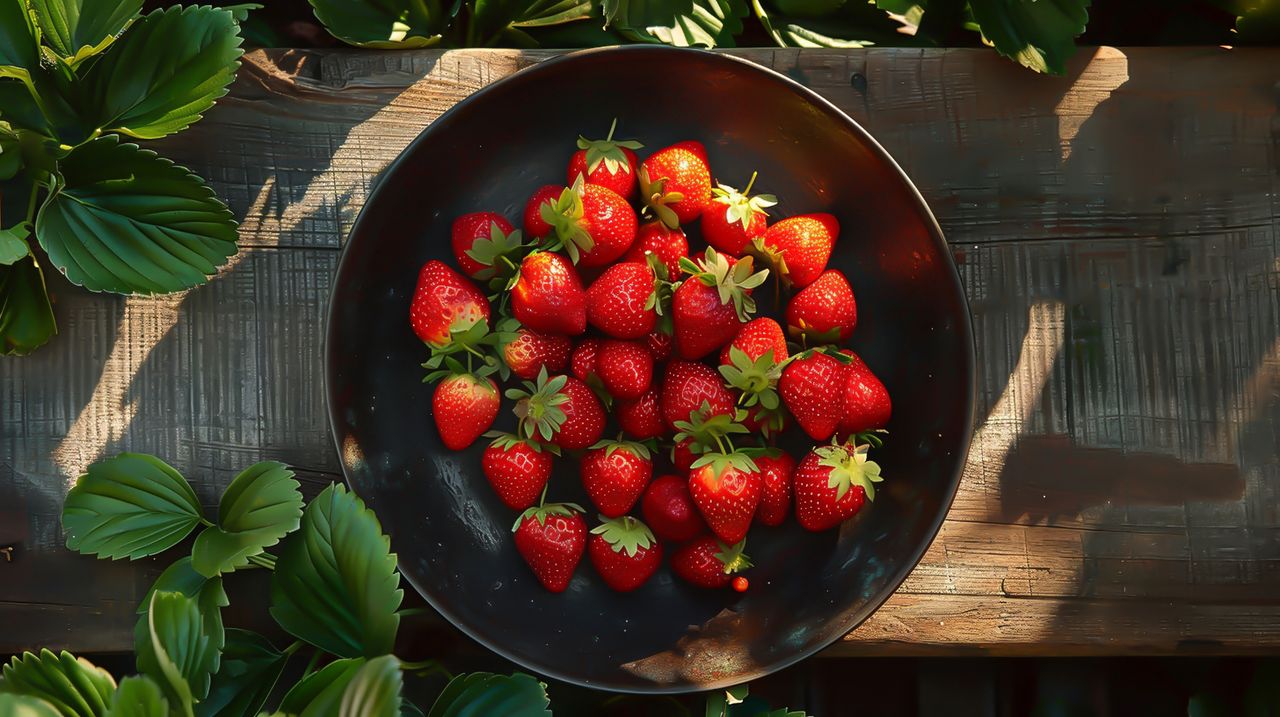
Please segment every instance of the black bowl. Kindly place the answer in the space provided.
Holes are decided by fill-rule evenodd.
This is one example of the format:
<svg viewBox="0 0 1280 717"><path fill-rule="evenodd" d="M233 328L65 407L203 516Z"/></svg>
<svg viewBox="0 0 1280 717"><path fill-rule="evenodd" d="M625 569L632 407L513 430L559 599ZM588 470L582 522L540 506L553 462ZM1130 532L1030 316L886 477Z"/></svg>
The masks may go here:
<svg viewBox="0 0 1280 717"><path fill-rule="evenodd" d="M933 215L899 167L863 129L824 99L781 75L739 59L709 52L642 46L579 52L538 64L475 93L432 123L390 167L365 205L344 251L330 305L325 376L332 424L347 480L379 515L408 581L448 620L489 648L537 673L586 686L628 692L685 692L737 684L793 664L839 639L879 607L913 568L937 531L954 495L972 430L974 355L968 310L958 275ZM872 505L838 531L810 535L795 525L753 531L748 543L754 561L748 593L700 590L679 582L665 568L634 594L611 593L584 558L568 591L557 596L541 589L515 550L509 531L515 515L498 501L479 469L483 440L461 453L442 448L433 425L429 386L421 382L426 351L406 322L418 268L429 259L450 259L449 226L455 215L493 209L518 222L524 201L539 185L564 182L564 168L579 132L601 136L614 116L620 119L619 137L637 137L651 150L688 138L704 142L718 180L741 187L754 169L761 173L756 188L781 198L775 216L824 211L837 215L843 230L830 265L846 273L860 302L853 345L884 380L895 402L889 437L878 457L887 478ZM549 498L582 501L573 460L560 460ZM498 426L511 426L506 409Z"/></svg>

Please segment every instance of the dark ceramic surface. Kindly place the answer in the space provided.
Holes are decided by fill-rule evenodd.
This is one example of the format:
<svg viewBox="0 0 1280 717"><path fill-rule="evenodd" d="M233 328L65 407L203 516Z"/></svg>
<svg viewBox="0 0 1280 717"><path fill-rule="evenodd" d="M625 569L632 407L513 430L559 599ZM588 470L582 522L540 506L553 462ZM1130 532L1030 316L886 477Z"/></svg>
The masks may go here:
<svg viewBox="0 0 1280 717"><path fill-rule="evenodd" d="M966 303L951 257L929 209L892 159L849 117L802 86L751 63L706 52L649 47L586 51L539 64L474 94L430 125L387 171L360 216L344 251L331 303L326 351L327 394L334 433L348 481L380 516L407 578L443 616L486 646L540 674L598 688L640 692L680 692L735 684L790 665L836 641L875 610L905 578L935 534L954 495L970 437L974 373L973 345ZM830 266L846 272L859 299L859 322L852 344L885 381L896 403L888 444L877 455L887 477L872 507L836 532L809 535L794 525L752 531L748 548L755 562L748 593L698 591L675 580L665 568L638 592L619 596L601 584L585 557L567 593L554 596L540 588L514 549L509 530L515 515L495 498L479 469L482 441L461 454L442 449L432 423L429 386L420 382L426 352L406 323L418 267L430 258L449 259L448 227L455 215L492 208L517 221L526 198L539 185L564 181L563 168L578 133L601 134L616 115L622 136L643 140L648 151L690 137L705 142L718 180L740 187L758 169L757 189L778 195L777 216L828 210L839 218L843 231ZM559 461L550 499L583 501L571 458ZM508 404L497 426L510 428Z"/></svg>

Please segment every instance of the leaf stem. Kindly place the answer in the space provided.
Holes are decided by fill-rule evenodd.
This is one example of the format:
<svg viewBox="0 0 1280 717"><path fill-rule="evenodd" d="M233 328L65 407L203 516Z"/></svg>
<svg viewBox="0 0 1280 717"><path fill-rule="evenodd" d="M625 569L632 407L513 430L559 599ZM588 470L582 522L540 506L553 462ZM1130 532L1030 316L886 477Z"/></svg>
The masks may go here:
<svg viewBox="0 0 1280 717"><path fill-rule="evenodd" d="M265 552L249 556L248 560L252 564L267 569L274 570L276 566L277 560L275 556Z"/></svg>
<svg viewBox="0 0 1280 717"><path fill-rule="evenodd" d="M316 649L312 656L305 667L303 675L300 679L304 679L315 671L315 669L322 656L325 654L322 650Z"/></svg>
<svg viewBox="0 0 1280 717"><path fill-rule="evenodd" d="M286 656L290 656L306 644L300 640L296 640L281 652Z"/></svg>
<svg viewBox="0 0 1280 717"><path fill-rule="evenodd" d="M215 524L204 517L202 515L200 518L200 523L207 527L215 527Z"/></svg>
<svg viewBox="0 0 1280 717"><path fill-rule="evenodd" d="M427 614L433 614L435 611L428 607L419 607L415 608L408 608L396 611L400 617L406 617Z"/></svg>

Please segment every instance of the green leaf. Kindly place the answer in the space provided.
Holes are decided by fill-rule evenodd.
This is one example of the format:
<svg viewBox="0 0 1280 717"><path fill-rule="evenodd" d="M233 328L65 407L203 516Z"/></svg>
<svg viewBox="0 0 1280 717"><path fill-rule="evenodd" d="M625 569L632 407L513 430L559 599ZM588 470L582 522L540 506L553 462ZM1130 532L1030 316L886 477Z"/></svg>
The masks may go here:
<svg viewBox="0 0 1280 717"><path fill-rule="evenodd" d="M30 14L26 9L25 0L0 0L0 66L12 66L24 69L36 68L39 64L39 52L35 29Z"/></svg>
<svg viewBox="0 0 1280 717"><path fill-rule="evenodd" d="M857 48L880 44L902 45L911 44L911 38L898 32L900 24L874 5L856 0L850 0L830 11L817 12L821 7L808 7L801 3L773 1L778 10L767 10L761 0L752 0L755 13L776 44L787 47L802 47Z"/></svg>
<svg viewBox="0 0 1280 717"><path fill-rule="evenodd" d="M44 648L38 656L29 652L13 657L0 673L0 692L24 695L44 700L66 717L98 717L104 714L116 685L110 674L87 661L64 651L56 655Z"/></svg>
<svg viewBox="0 0 1280 717"><path fill-rule="evenodd" d="M183 556L167 567L152 585L137 608L137 614L143 615L147 612L153 593L161 591L178 592L193 599L198 597L209 579L195 571L192 567L192 560L190 556Z"/></svg>
<svg viewBox="0 0 1280 717"><path fill-rule="evenodd" d="M206 6L180 7L155 10L136 21L84 75L78 104L83 120L94 128L118 132L144 139L155 139L177 132L193 124L225 93L239 66L239 59L243 52L237 24L231 11Z"/></svg>
<svg viewBox="0 0 1280 717"><path fill-rule="evenodd" d="M62 520L69 548L80 552L114 559L124 557L132 559L153 555L173 546L187 536L200 519L200 505L190 485L176 470L154 456L132 453L123 453L115 457L93 464L69 492L63 506Z"/></svg>
<svg viewBox="0 0 1280 717"><path fill-rule="evenodd" d="M218 526L206 528L198 537L193 548L193 567L197 572L210 577L248 565L248 558L279 542L281 538L298 528L304 501L292 470L279 462L262 462L246 469L235 478L225 491L220 502Z"/></svg>
<svg viewBox="0 0 1280 717"><path fill-rule="evenodd" d="M45 43L73 66L106 49L139 13L142 8L142 0L29 0Z"/></svg>
<svg viewBox="0 0 1280 717"><path fill-rule="evenodd" d="M157 683L146 675L138 675L124 678L113 696L106 717L167 717L169 713L168 703Z"/></svg>
<svg viewBox="0 0 1280 717"><path fill-rule="evenodd" d="M30 236L30 224L24 221L7 229L0 229L0 265L7 266L12 265L30 255L30 249L26 239Z"/></svg>
<svg viewBox="0 0 1280 717"><path fill-rule="evenodd" d="M9 717L60 717L61 713L53 706L46 701L38 698L26 695L9 694L0 692L0 714Z"/></svg>
<svg viewBox="0 0 1280 717"><path fill-rule="evenodd" d="M284 696L280 705L280 712L301 717L337 717L341 701L347 686L366 662L365 658L349 658L336 660L298 682Z"/></svg>
<svg viewBox="0 0 1280 717"><path fill-rule="evenodd" d="M305 511L300 529L282 542L271 585L271 615L289 634L341 657L379 656L392 651L399 622L396 612L402 600L395 557L374 513L341 484L334 484L313 499Z"/></svg>
<svg viewBox="0 0 1280 717"><path fill-rule="evenodd" d="M531 676L523 673L515 673L510 676L479 672L459 675L451 680L435 701L427 717L468 717L484 715L503 715L507 717L550 717L552 713L548 708L549 702L544 685Z"/></svg>
<svg viewBox="0 0 1280 717"><path fill-rule="evenodd" d="M174 292L204 283L236 250L236 225L230 212L199 177L148 150L120 141L110 134L76 148L59 164L62 178L48 198L36 221L36 235L53 263L74 283L94 291L149 294Z"/></svg>
<svg viewBox="0 0 1280 717"><path fill-rule="evenodd" d="M6 122L0 122L0 181L12 179L23 166L21 139L17 133Z"/></svg>
<svg viewBox="0 0 1280 717"><path fill-rule="evenodd" d="M632 40L642 42L656 42L683 47L734 47L734 38L744 30L742 20L748 13L746 0L604 0L604 11L608 26Z"/></svg>
<svg viewBox="0 0 1280 717"><path fill-rule="evenodd" d="M43 275L33 256L9 266L0 265L0 350L5 355L22 355L30 353L51 339L57 332L55 320L45 286Z"/></svg>
<svg viewBox="0 0 1280 717"><path fill-rule="evenodd" d="M385 655L369 661L360 667L344 690L339 708L339 717L400 717L403 683L399 660L393 655Z"/></svg>
<svg viewBox="0 0 1280 717"><path fill-rule="evenodd" d="M219 634L215 636L206 633L207 622L198 602L180 593L163 591L154 593L146 618L146 639L135 645L138 670L159 682L171 704L184 709L184 713L190 717L192 703L208 693L211 674L219 668L219 655L217 645L223 642L220 623L218 627Z"/></svg>
<svg viewBox="0 0 1280 717"><path fill-rule="evenodd" d="M592 0L474 0L471 36L474 41L468 44L483 45L494 44L501 34L514 28L531 28L552 26L585 19L591 15Z"/></svg>
<svg viewBox="0 0 1280 717"><path fill-rule="evenodd" d="M191 570L189 557L184 557L166 569L149 590L139 610L141 614L135 626L134 637L135 653L142 654L151 652L150 618L147 610L156 594L162 592L176 592L196 602L202 622L201 633L209 638L209 648L220 654L225 644L225 633L220 609L230 604L220 578L207 579ZM195 697L202 698L208 683L202 680L199 684L190 684ZM216 655L211 669L217 670L220 664Z"/></svg>
<svg viewBox="0 0 1280 717"><path fill-rule="evenodd" d="M985 40L991 43L1000 54L1038 72L1061 74L1065 73L1065 62L1075 51L1074 38L1083 32L1087 23L1090 0L970 0L970 8Z"/></svg>
<svg viewBox="0 0 1280 717"><path fill-rule="evenodd" d="M220 669L213 675L209 695L196 706L195 713L198 717L254 717L272 692L288 660L287 656L280 652L265 638L251 631L227 628L225 646L222 651Z"/></svg>
<svg viewBox="0 0 1280 717"><path fill-rule="evenodd" d="M363 0L357 3L350 0L309 0L317 18L334 37L353 46L384 49L408 49L430 46L440 41L441 34L448 24L448 17L438 0Z"/></svg>

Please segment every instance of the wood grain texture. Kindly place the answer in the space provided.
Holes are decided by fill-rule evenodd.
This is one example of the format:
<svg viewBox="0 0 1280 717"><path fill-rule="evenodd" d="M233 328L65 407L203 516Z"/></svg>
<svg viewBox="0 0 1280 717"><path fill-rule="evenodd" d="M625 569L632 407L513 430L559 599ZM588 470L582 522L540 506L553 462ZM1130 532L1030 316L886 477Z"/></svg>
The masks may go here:
<svg viewBox="0 0 1280 717"><path fill-rule="evenodd" d="M1106 49L1079 52L1064 78L1035 77L985 50L736 51L812 87L863 123L904 167L938 215L955 253L970 300L978 340L980 424L959 494L943 531L895 597L830 654L1274 652L1280 645L1280 323L1280 50ZM511 51L333 52L251 52L232 92L197 128L152 146L205 176L241 219L242 253L208 286L177 297L138 299L91 295L55 281L60 337L32 358L0 360L0 546L17 545L12 563L0 562L0 653L47 644L81 650L128 649L135 605L166 559L112 565L63 550L57 515L69 480L99 456L127 449L155 452L183 470L209 504L239 467L269 457L302 467L312 492L338 472L324 414L321 355L325 302L341 244L378 174L434 118L472 91L549 55Z"/></svg>

